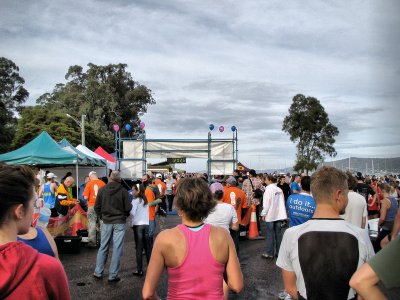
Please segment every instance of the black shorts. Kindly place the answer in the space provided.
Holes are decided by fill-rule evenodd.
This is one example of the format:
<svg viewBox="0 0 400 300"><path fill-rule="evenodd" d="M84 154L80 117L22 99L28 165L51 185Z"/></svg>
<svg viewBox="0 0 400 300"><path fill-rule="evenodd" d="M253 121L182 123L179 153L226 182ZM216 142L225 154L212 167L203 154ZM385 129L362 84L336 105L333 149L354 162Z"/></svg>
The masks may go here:
<svg viewBox="0 0 400 300"><path fill-rule="evenodd" d="M368 210L368 216L373 215L378 215L379 214L379 210Z"/></svg>

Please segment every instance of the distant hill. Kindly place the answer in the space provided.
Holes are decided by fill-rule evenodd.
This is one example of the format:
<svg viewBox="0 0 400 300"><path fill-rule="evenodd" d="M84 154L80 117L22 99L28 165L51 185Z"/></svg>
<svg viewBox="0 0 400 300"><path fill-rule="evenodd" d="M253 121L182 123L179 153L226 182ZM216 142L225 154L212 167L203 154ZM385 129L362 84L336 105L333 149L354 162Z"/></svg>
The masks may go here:
<svg viewBox="0 0 400 300"><path fill-rule="evenodd" d="M392 158L363 158L351 157L346 159L338 160L332 162L328 161L323 163L319 167L323 165L333 165L338 168L342 170L347 170L349 169L353 172L360 172L363 174L378 174L382 175L389 174L400 174L400 157ZM350 162L350 169L349 166L349 160Z"/></svg>
<svg viewBox="0 0 400 300"><path fill-rule="evenodd" d="M370 175L373 174L378 175L393 174L400 174L400 157L392 158L366 158L350 157L350 170L353 172L360 172L364 175L366 174ZM318 168L322 167L324 165L334 165L335 167L345 171L349 169L349 158L346 159L338 160L331 162L327 161L319 165ZM269 169L255 170L259 173L271 173L275 172L282 173L297 173L290 167L286 168L276 169Z"/></svg>

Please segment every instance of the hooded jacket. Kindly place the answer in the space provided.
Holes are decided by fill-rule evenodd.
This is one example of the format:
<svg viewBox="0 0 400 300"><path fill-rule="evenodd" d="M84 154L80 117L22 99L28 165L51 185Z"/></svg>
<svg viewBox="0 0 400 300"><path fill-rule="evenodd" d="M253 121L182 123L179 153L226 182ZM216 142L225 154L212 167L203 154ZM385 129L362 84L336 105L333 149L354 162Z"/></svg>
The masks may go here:
<svg viewBox="0 0 400 300"><path fill-rule="evenodd" d="M99 190L94 208L97 215L102 219L105 224L124 224L126 221L126 219L130 214L132 207L128 192L120 183L111 181L105 186Z"/></svg>
<svg viewBox="0 0 400 300"><path fill-rule="evenodd" d="M40 253L36 250L22 242L12 242L0 246L0 299L71 299L68 282L64 269L60 261L47 255Z"/></svg>

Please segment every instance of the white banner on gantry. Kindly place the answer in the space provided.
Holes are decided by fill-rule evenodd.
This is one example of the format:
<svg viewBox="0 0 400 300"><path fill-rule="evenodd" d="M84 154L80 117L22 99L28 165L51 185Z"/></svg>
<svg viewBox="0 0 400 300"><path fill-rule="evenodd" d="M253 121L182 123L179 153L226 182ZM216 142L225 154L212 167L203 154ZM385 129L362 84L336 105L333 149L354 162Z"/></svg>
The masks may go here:
<svg viewBox="0 0 400 300"><path fill-rule="evenodd" d="M176 157L178 158L182 157L195 158L208 158L208 142L146 142L146 157L150 158L171 157ZM233 143L231 142L211 141L211 157L214 159L231 159L233 151Z"/></svg>
<svg viewBox="0 0 400 300"><path fill-rule="evenodd" d="M137 159L142 158L143 154L143 142L141 141L123 141L122 145L123 157L124 158L135 158Z"/></svg>
<svg viewBox="0 0 400 300"><path fill-rule="evenodd" d="M127 178L135 180L141 178L143 174L143 161L139 161L121 160L120 163L120 173L122 178Z"/></svg>
<svg viewBox="0 0 400 300"><path fill-rule="evenodd" d="M123 159L120 163L120 167L121 173L124 178L129 177L141 176L144 169L144 161L135 161L123 160L127 159L168 158L180 158L184 157L189 158L198 158L209 159L209 154L208 150L209 145L207 140L203 141L144 141L139 140L137 141L123 141L122 145ZM211 174L214 175L233 174L234 165L233 160L233 141L211 141L210 146L211 144L210 154L211 160L227 160L225 163L220 161L211 163ZM143 148L143 144L145 144L145 152Z"/></svg>
<svg viewBox="0 0 400 300"><path fill-rule="evenodd" d="M232 175L234 170L234 165L233 161L228 161L230 162L211 162L211 175Z"/></svg>

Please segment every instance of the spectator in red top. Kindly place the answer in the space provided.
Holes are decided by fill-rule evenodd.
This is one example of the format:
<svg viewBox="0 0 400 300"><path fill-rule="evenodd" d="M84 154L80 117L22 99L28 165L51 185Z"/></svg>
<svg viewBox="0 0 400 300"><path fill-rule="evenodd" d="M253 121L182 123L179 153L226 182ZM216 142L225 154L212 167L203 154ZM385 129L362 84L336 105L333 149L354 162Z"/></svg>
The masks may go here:
<svg viewBox="0 0 400 300"><path fill-rule="evenodd" d="M34 174L30 168L26 166L16 166L0 165L0 277L0 296L3 299L70 299L70 295L67 277L60 261L50 256L40 253L36 250L22 242L17 241L17 234L27 234L33 217L34 203L36 197L34 190Z"/></svg>

